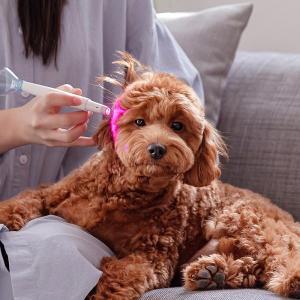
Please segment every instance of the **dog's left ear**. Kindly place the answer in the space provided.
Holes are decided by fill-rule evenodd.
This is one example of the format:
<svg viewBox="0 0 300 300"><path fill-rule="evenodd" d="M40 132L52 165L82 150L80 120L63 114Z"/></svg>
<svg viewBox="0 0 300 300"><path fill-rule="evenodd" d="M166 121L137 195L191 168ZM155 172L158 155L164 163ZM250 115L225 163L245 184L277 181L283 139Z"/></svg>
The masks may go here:
<svg viewBox="0 0 300 300"><path fill-rule="evenodd" d="M226 146L223 140L220 135L214 127L206 121L206 123L203 134L202 142L200 146L195 155L195 161L193 167L188 171L184 175L184 182L190 185L198 187L205 186L209 185L213 180L218 178L221 173L218 163L218 155L226 156Z"/></svg>
<svg viewBox="0 0 300 300"><path fill-rule="evenodd" d="M98 146L99 149L103 149L108 147L112 147L113 145L113 141L111 132L110 127L110 121L108 120L103 120L97 132L93 137L93 139Z"/></svg>

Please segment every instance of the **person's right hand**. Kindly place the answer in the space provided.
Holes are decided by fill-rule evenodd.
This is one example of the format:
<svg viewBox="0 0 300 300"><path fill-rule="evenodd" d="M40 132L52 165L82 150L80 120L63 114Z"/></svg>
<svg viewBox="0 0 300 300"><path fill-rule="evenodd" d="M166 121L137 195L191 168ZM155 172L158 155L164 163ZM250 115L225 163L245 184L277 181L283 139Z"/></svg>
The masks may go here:
<svg viewBox="0 0 300 300"><path fill-rule="evenodd" d="M22 144L31 144L29 143L43 144L49 146L90 146L94 145L93 139L89 137L83 137L82 135L87 128L87 124L91 113L84 111L75 111L64 113L60 113L61 107L74 106L79 105L81 102L79 98L57 93L50 93L44 96L39 96L34 98L23 106L18 108L17 109L17 121L20 126L18 132L20 134L19 139L22 140ZM81 95L81 90L68 85L64 85L58 88L70 93Z"/></svg>

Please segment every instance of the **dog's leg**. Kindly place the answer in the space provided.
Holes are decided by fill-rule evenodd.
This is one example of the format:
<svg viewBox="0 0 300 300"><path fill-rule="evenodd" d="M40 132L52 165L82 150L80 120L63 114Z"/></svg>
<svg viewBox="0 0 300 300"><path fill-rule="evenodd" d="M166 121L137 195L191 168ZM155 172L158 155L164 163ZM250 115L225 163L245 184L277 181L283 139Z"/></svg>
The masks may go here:
<svg viewBox="0 0 300 300"><path fill-rule="evenodd" d="M119 259L112 257L102 259L101 268L103 274L97 286L95 295L91 296L90 300L133 300L138 299L147 291L156 288L168 286L173 275L173 263L169 260L164 260L158 255L153 255L152 259L148 258L143 254L132 254L121 259Z"/></svg>
<svg viewBox="0 0 300 300"><path fill-rule="evenodd" d="M266 287L270 290L281 295L294 298L300 299L300 247L297 251L287 252L283 248L280 254L280 248L277 255L271 256L266 259Z"/></svg>
<svg viewBox="0 0 300 300"><path fill-rule="evenodd" d="M264 261L265 267L265 277L266 287L273 292L289 297L300 299L300 223L295 223L291 222L287 223L271 221L266 237L265 257Z"/></svg>
<svg viewBox="0 0 300 300"><path fill-rule="evenodd" d="M254 287L257 283L262 270L258 262L250 257L242 257L238 259L235 259L231 256L227 256L223 254L212 254L212 255L200 257L188 265L186 267L183 272L184 282L185 288L191 290L202 290L213 289L232 288L245 287L243 288Z"/></svg>
<svg viewBox="0 0 300 300"><path fill-rule="evenodd" d="M44 207L42 198L38 189L35 191L27 191L20 194L14 198L4 201L0 202L0 223L5 225L11 230L18 230L22 228L26 223L33 219L44 215Z"/></svg>
<svg viewBox="0 0 300 300"><path fill-rule="evenodd" d="M224 237L219 240L216 253L211 255L200 256L187 266L184 271L185 287L192 290L229 287L227 288L248 287L253 287L258 284L265 287L271 291L281 295L300 299L300 246L299 225L296 224L287 226L282 223L278 223L271 221L270 226L266 227L267 232L261 231L262 235L256 235L257 239L253 239L252 235L238 234L235 238L229 237Z"/></svg>
<svg viewBox="0 0 300 300"><path fill-rule="evenodd" d="M258 276L257 281L270 290L284 296L296 297L300 298L300 228L299 223L294 223L293 218L289 215L262 198L257 201L249 202L239 201L234 202L218 213L206 223L205 231L206 237L220 240L217 253L225 253L228 257L233 256L237 262L244 257L252 258L262 271ZM219 267L226 270L226 262L218 255ZM195 283L191 279L189 286L197 288ZM185 278L188 280L193 275L199 278L195 273L189 273L190 277ZM237 194L237 199L241 196ZM252 271L250 267L250 276Z"/></svg>

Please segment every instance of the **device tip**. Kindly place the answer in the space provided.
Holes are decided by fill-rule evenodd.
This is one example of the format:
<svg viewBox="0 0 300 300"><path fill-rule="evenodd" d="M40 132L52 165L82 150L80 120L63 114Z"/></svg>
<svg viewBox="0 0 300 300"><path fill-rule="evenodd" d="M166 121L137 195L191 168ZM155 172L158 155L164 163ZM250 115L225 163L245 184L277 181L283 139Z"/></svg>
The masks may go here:
<svg viewBox="0 0 300 300"><path fill-rule="evenodd" d="M105 113L107 116L110 115L111 111L110 108L107 108L105 111Z"/></svg>

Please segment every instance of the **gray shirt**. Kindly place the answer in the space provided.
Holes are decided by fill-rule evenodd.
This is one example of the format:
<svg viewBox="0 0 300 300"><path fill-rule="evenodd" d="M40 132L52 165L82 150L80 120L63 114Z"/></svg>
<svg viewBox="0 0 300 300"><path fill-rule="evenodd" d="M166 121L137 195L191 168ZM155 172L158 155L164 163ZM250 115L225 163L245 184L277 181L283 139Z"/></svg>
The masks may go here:
<svg viewBox="0 0 300 300"><path fill-rule="evenodd" d="M10 68L21 78L28 81L55 87L68 83L83 90L83 95L100 102L110 104L118 92L110 87L111 92L107 92L94 85L96 76L103 74L113 74L114 66L110 63L115 60L117 50L128 51L145 64L150 65L154 69L173 73L188 82L198 93L199 97L203 99L203 90L201 81L197 72L168 31L156 18L151 0L69 0L64 9L62 19L61 40L57 60L58 70L53 63L48 66L43 66L40 57L33 57L25 58L22 33L19 23L16 6L17 0L0 0L0 69L6 66ZM29 187L34 187L42 183L53 183L81 164L94 152L97 148L69 148L59 147L53 148L40 145L26 145L8 151L0 156L0 200L8 198ZM5 97L0 97L0 109L6 109L23 105L32 98L22 94L13 94ZM93 134L101 121L100 114L94 114L85 135L89 136ZM10 130L8 127L0 130Z"/></svg>

